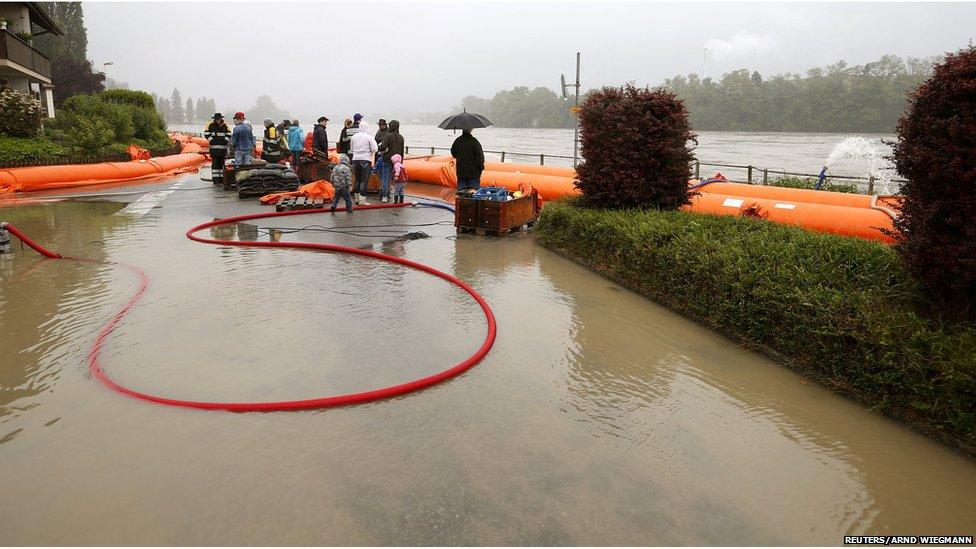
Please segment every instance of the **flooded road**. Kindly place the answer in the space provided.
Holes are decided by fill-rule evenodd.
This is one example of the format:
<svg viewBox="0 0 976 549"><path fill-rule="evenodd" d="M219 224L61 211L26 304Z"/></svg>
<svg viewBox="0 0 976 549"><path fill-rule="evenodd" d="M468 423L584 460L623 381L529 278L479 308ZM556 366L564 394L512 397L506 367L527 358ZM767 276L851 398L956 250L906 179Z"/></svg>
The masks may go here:
<svg viewBox="0 0 976 549"><path fill-rule="evenodd" d="M976 462L843 398L536 245L529 234L502 240L454 235L448 211L416 209L256 220L256 224L214 229L219 238L302 240L361 246L426 263L469 282L491 304L498 321L498 339L485 360L461 376L411 395L355 406L311 411L237 414L166 407L124 397L88 377L86 359L96 333L138 287L133 273L117 265L47 260L21 249L0 261L0 536L2 544L303 545L389 544L496 545L842 544L844 534L971 534L976 508ZM145 214L123 212L140 195L0 207L0 215L43 244L66 255L135 264L150 276L149 291L108 340L102 352L102 365L118 382L165 396L217 400L305 398L369 389L434 373L469 356L484 339L485 319L469 296L445 282L412 270L358 257L315 252L221 247L190 242L182 235L190 226L219 217L269 210L186 177L185 190L175 191ZM421 230L431 238L401 242L397 236Z"/></svg>

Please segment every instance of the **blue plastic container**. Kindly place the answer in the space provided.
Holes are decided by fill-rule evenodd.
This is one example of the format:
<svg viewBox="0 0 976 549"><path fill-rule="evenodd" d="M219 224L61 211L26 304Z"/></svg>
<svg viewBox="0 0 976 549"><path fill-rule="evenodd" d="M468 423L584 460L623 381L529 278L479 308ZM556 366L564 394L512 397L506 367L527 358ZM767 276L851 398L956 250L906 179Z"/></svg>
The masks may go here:
<svg viewBox="0 0 976 549"><path fill-rule="evenodd" d="M508 191L503 187L482 187L474 193L473 198L479 200L507 201Z"/></svg>

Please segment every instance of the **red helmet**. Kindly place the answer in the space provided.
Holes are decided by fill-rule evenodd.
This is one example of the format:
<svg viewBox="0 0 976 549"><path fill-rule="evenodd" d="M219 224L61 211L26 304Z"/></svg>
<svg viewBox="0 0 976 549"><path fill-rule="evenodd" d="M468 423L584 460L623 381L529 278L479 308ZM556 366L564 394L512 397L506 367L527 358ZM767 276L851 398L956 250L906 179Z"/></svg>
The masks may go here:
<svg viewBox="0 0 976 549"><path fill-rule="evenodd" d="M238 119L243 119L245 118L245 114L242 112L237 112L234 117L235 119L240 118Z"/></svg>

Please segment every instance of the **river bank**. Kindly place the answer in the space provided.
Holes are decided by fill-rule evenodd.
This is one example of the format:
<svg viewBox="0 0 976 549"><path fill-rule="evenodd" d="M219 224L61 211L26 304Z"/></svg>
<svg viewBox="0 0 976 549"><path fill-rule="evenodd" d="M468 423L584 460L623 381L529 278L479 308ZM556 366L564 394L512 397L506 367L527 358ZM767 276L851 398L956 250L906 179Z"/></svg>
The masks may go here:
<svg viewBox="0 0 976 549"><path fill-rule="evenodd" d="M695 215L679 212L600 211L580 207L572 201L547 202L537 228L539 242L635 291L771 357L826 386L973 456L976 452L976 363L976 325L947 326L927 320L914 313L918 294L900 268L896 254L886 246L854 239L818 234L753 219Z"/></svg>

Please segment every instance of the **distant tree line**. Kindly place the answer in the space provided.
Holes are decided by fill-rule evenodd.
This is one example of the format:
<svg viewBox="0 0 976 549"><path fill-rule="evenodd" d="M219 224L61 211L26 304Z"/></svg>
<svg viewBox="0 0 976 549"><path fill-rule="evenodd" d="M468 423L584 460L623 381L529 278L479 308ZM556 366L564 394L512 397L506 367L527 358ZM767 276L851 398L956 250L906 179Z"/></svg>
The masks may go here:
<svg viewBox="0 0 976 549"><path fill-rule="evenodd" d="M497 126L519 128L572 128L575 123L575 117L569 110L572 106L571 102L565 101L554 92L544 87L532 89L525 86L519 86L509 90L498 91L490 100L471 95L463 98L460 106L455 109L459 113L462 109L485 116Z"/></svg>
<svg viewBox="0 0 976 549"><path fill-rule="evenodd" d="M151 94L158 113L168 123L197 123L209 120L216 111L215 100L211 98L201 97L195 101L190 97L183 101L180 91L174 88L169 98L162 97L155 94Z"/></svg>
<svg viewBox="0 0 976 549"><path fill-rule="evenodd" d="M700 130L787 131L891 133L907 105L907 94L928 77L937 58L904 60L896 56L889 55L864 65L849 65L843 60L823 68L809 69L804 77L798 74L779 74L765 79L759 72L742 69L725 74L719 82L693 74L669 78L664 84L685 101L694 128Z"/></svg>
<svg viewBox="0 0 976 549"><path fill-rule="evenodd" d="M759 72L743 69L724 74L720 80L702 78L696 74L679 75L665 81L663 87L669 88L685 101L693 127L699 130L850 132L891 132L907 104L907 93L928 77L937 58L900 58L889 54L874 62L853 66L841 61L823 68L809 69L804 76L794 73L763 77ZM467 95L455 109L459 113L463 108L488 117L496 126L522 128L573 128L576 118L568 111L572 104L544 86L533 89L521 86L499 92L489 99ZM437 115L423 116L423 121L431 122ZM592 90L580 98L582 102Z"/></svg>

